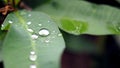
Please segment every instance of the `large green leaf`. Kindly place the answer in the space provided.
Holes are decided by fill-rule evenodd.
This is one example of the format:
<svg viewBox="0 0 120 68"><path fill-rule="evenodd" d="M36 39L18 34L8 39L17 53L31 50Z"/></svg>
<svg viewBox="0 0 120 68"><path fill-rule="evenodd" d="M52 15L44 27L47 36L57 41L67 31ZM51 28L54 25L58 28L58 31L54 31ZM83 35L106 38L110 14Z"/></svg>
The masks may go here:
<svg viewBox="0 0 120 68"><path fill-rule="evenodd" d="M34 9L36 10L45 12L50 15L51 15L51 16L57 23L61 29L69 33L76 34L74 35L83 34L89 34L98 35L115 34L120 34L120 21L119 23L120 19L119 20L120 16L120 10L116 8L105 5L98 5L90 3L86 1L80 0L52 0L51 2L42 6L40 6Z"/></svg>
<svg viewBox="0 0 120 68"><path fill-rule="evenodd" d="M37 67L38 68L59 68L60 66L60 58L65 46L64 41L60 32L57 26L56 25L46 14L38 12L34 12L20 11L21 12L16 12L9 14L4 22L2 29L4 30L8 30L8 32L3 45L3 59L5 66L5 68L30 68L30 65L36 65ZM41 31L41 30L45 30L47 31L42 31L39 35L39 31ZM36 56L38 58L35 60ZM35 51L35 55L34 53Z"/></svg>

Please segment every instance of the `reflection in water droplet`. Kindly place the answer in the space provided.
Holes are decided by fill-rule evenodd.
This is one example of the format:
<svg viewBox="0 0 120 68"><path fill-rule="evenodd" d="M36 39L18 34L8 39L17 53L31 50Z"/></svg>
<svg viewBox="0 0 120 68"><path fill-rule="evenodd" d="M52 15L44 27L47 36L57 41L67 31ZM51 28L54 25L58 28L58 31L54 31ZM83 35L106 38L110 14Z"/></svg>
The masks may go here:
<svg viewBox="0 0 120 68"><path fill-rule="evenodd" d="M34 35L31 36L32 39L37 39L38 37L38 36L34 34Z"/></svg>
<svg viewBox="0 0 120 68"><path fill-rule="evenodd" d="M37 68L37 66L33 64L34 65L30 65L30 68Z"/></svg>
<svg viewBox="0 0 120 68"><path fill-rule="evenodd" d="M32 22L27 22L27 25L30 25L31 23Z"/></svg>
<svg viewBox="0 0 120 68"><path fill-rule="evenodd" d="M31 29L26 29L30 32L32 33L35 32Z"/></svg>
<svg viewBox="0 0 120 68"><path fill-rule="evenodd" d="M42 26L42 24L37 24L40 26Z"/></svg>
<svg viewBox="0 0 120 68"><path fill-rule="evenodd" d="M50 33L48 29L43 28L43 29L40 30L39 33L40 36L48 36Z"/></svg>
<svg viewBox="0 0 120 68"><path fill-rule="evenodd" d="M11 24L13 23L11 20L7 21Z"/></svg>
<svg viewBox="0 0 120 68"><path fill-rule="evenodd" d="M58 36L62 36L61 32L59 35L58 33Z"/></svg>

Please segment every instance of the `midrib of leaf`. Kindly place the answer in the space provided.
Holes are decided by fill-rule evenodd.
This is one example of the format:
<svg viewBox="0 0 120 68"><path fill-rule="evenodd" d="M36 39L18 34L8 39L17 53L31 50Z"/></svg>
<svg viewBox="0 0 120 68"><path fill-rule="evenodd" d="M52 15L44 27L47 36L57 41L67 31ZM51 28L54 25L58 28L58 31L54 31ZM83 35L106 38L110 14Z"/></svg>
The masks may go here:
<svg viewBox="0 0 120 68"><path fill-rule="evenodd" d="M15 12L15 14L18 18L18 19L22 25L27 31L28 27L25 22L26 22L24 18L18 13L20 12ZM32 50L34 50L36 53L36 49L35 45L36 45L35 41L34 41L31 39L30 38ZM35 64L38 66L37 60L36 62L35 60ZM28 31L29 36L31 36L31 35ZM28 57L29 57L29 56L28 55Z"/></svg>

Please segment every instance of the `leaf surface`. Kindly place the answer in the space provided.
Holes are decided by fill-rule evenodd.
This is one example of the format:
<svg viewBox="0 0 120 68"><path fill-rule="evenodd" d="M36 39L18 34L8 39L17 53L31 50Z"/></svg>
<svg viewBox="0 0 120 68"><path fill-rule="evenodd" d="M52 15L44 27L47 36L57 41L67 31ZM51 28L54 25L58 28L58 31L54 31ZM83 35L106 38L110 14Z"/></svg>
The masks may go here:
<svg viewBox="0 0 120 68"><path fill-rule="evenodd" d="M120 21L119 23L120 19L119 20L120 16L120 10L116 8L105 5L98 5L90 3L86 1L80 0L52 0L51 2L39 7L35 8L35 10L44 12L48 14L54 19L61 29L69 33L77 35L82 34L87 34L98 35L115 34L120 34Z"/></svg>
<svg viewBox="0 0 120 68"><path fill-rule="evenodd" d="M8 32L3 45L3 59L5 66L5 68L30 68L30 66L36 66L38 68L60 68L60 58L65 46L63 38L58 28L54 22L45 14L40 12L36 12L22 11L18 11L20 12L16 12L9 14L4 22L2 29L3 30L8 30ZM46 32L42 32L42 35L41 35L38 33L42 30L45 29L47 30L49 34L46 35Z"/></svg>

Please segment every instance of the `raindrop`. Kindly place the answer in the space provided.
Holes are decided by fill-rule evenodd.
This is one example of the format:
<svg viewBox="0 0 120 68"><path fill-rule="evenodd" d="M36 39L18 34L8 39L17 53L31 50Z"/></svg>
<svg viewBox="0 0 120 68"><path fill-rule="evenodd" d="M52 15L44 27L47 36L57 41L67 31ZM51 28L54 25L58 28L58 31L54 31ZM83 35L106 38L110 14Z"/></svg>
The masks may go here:
<svg viewBox="0 0 120 68"><path fill-rule="evenodd" d="M35 32L31 29L26 29L30 32L32 33Z"/></svg>
<svg viewBox="0 0 120 68"><path fill-rule="evenodd" d="M44 37L49 35L50 33L48 29L43 28L43 29L40 30L39 33L40 36L44 36Z"/></svg>
<svg viewBox="0 0 120 68"><path fill-rule="evenodd" d="M62 36L61 32L60 34L59 32L58 36Z"/></svg>
<svg viewBox="0 0 120 68"><path fill-rule="evenodd" d="M56 31L53 31L54 34Z"/></svg>
<svg viewBox="0 0 120 68"><path fill-rule="evenodd" d="M1 26L4 27L3 23Z"/></svg>
<svg viewBox="0 0 120 68"><path fill-rule="evenodd" d="M7 21L11 24L13 23L11 20Z"/></svg>
<svg viewBox="0 0 120 68"><path fill-rule="evenodd" d="M38 56L34 53L36 52L32 52L32 54L30 54L29 59L32 61L36 61L37 57Z"/></svg>
<svg viewBox="0 0 120 68"><path fill-rule="evenodd" d="M32 24L30 23L32 22L27 22L28 25Z"/></svg>
<svg viewBox="0 0 120 68"><path fill-rule="evenodd" d="M42 26L42 24L37 24L40 26Z"/></svg>
<svg viewBox="0 0 120 68"><path fill-rule="evenodd" d="M31 15L32 14L28 14L29 18Z"/></svg>
<svg viewBox="0 0 120 68"><path fill-rule="evenodd" d="M38 36L34 34L34 35L31 36L32 39L37 39L38 37Z"/></svg>
<svg viewBox="0 0 120 68"><path fill-rule="evenodd" d="M34 65L30 65L30 68L37 68L37 66L33 64Z"/></svg>
<svg viewBox="0 0 120 68"><path fill-rule="evenodd" d="M51 41L47 39L47 40L44 41L47 43L49 43Z"/></svg>
<svg viewBox="0 0 120 68"><path fill-rule="evenodd" d="M49 20L48 22L50 22Z"/></svg>
<svg viewBox="0 0 120 68"><path fill-rule="evenodd" d="M35 54L35 51L31 51L30 54Z"/></svg>

